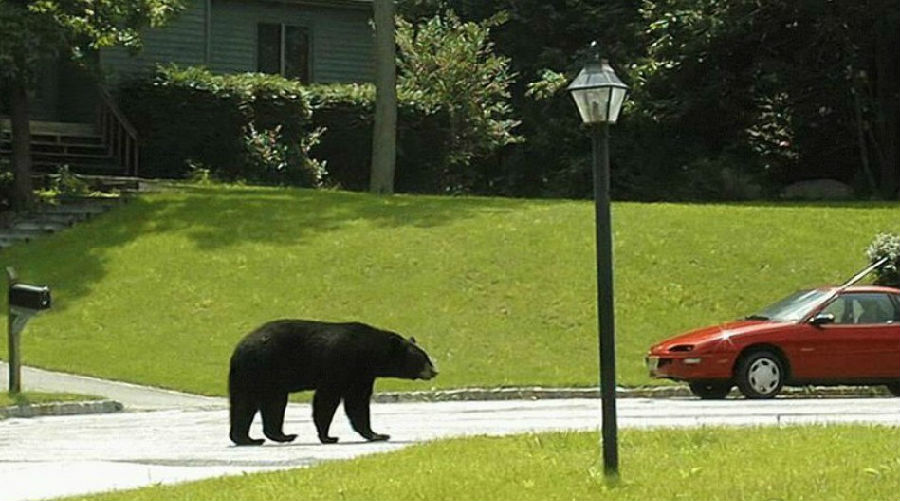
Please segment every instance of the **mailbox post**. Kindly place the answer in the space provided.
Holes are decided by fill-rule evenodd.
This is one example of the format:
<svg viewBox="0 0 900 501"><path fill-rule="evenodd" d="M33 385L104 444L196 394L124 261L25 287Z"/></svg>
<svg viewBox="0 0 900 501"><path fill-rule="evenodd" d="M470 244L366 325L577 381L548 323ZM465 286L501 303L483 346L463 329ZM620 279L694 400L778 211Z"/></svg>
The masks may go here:
<svg viewBox="0 0 900 501"><path fill-rule="evenodd" d="M16 394L21 393L21 358L20 341L21 333L29 319L41 311L48 309L51 303L49 287L24 284L19 283L15 270L11 267L7 267L7 273L9 281L8 298L8 335L9 369L9 393Z"/></svg>

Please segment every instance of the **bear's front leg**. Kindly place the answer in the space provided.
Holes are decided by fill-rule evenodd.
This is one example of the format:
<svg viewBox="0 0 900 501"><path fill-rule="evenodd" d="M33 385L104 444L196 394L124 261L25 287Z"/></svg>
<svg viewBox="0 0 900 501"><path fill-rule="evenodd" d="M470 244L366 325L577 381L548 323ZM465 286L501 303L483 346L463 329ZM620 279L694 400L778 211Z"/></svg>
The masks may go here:
<svg viewBox="0 0 900 501"><path fill-rule="evenodd" d="M296 434L284 434L283 429L284 417L288 399L288 394L285 392L270 392L260 397L260 412L262 417L264 433L267 438L276 442L284 443L293 441L297 436Z"/></svg>
<svg viewBox="0 0 900 501"><path fill-rule="evenodd" d="M230 439L235 445L242 446L258 446L263 444L264 440L250 438L249 431L252 421L257 410L257 403L252 396L245 391L233 388L230 391Z"/></svg>
<svg viewBox="0 0 900 501"><path fill-rule="evenodd" d="M354 430L364 438L369 441L385 441L390 439L389 435L377 433L371 430L370 415L370 401L373 390L374 380L358 384L348 389L344 396L344 405L346 413Z"/></svg>
<svg viewBox="0 0 900 501"><path fill-rule="evenodd" d="M321 444L332 444L338 442L338 438L329 436L328 433L334 414L340 402L340 393L329 389L317 389L314 395L312 409L313 407L313 418Z"/></svg>

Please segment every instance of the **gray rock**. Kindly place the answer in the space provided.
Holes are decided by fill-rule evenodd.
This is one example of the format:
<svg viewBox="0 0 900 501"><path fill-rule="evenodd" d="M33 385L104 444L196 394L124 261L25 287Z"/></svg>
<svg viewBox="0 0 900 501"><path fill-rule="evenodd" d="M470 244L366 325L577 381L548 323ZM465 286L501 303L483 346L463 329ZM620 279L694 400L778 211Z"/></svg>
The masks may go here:
<svg viewBox="0 0 900 501"><path fill-rule="evenodd" d="M846 200L853 199L854 195L853 189L848 185L839 181L831 179L817 179L797 182L785 187L782 193L782 198L798 200Z"/></svg>

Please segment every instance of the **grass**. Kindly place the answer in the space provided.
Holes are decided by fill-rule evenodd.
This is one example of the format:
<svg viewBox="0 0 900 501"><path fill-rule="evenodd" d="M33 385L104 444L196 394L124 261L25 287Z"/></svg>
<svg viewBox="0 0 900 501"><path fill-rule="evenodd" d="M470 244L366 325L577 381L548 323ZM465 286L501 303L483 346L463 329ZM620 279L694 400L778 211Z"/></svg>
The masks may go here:
<svg viewBox="0 0 900 501"><path fill-rule="evenodd" d="M21 405L40 404L60 402L82 401L89 400L96 400L100 397L76 394L58 393L50 393L28 392L19 393L14 395L7 392L0 392L0 407L5 407Z"/></svg>
<svg viewBox="0 0 900 501"><path fill-rule="evenodd" d="M15 266L23 280L52 286L53 309L31 320L22 338L25 364L206 394L224 395L228 359L236 341L255 326L275 318L357 319L415 337L437 361L442 375L430 382L380 381L379 390L531 385L594 385L597 375L593 205L588 201L419 196L382 197L355 193L243 187L186 187L178 191L145 195L120 209L41 240L0 251L3 264ZM649 384L641 360L650 343L683 330L744 315L801 287L842 281L865 265L864 249L878 231L898 231L898 205L870 203L822 205L770 204L720 205L615 203L614 210L618 383L631 386Z"/></svg>
<svg viewBox="0 0 900 501"><path fill-rule="evenodd" d="M445 440L411 447L399 451L287 471L219 478L173 486L160 486L78 498L91 501L110 500L133 501L163 499L171 501L252 499L258 501L286 499L321 500L343 499L348 500L633 500L650 501L673 500L837 500L894 501L900 486L900 428L869 426L835 426L827 427L667 429L649 431L623 430L620 436L620 481L607 481L598 462L598 436L594 433L555 433Z"/></svg>

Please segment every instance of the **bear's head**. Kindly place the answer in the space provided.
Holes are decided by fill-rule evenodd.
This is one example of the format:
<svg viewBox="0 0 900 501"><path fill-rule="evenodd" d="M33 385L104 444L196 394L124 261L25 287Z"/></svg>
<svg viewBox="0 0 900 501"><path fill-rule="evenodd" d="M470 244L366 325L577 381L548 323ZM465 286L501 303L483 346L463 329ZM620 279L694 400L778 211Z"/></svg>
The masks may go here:
<svg viewBox="0 0 900 501"><path fill-rule="evenodd" d="M393 357L392 366L395 377L407 379L418 379L429 380L436 376L438 373L429 357L425 351L417 345L414 338L406 339L398 335L392 339L393 347Z"/></svg>

